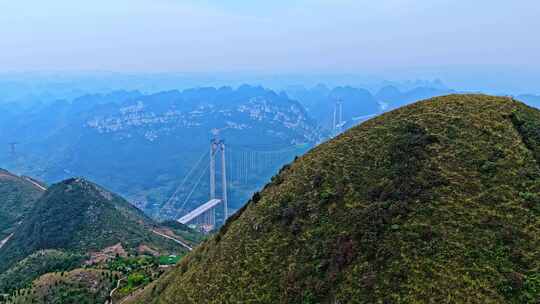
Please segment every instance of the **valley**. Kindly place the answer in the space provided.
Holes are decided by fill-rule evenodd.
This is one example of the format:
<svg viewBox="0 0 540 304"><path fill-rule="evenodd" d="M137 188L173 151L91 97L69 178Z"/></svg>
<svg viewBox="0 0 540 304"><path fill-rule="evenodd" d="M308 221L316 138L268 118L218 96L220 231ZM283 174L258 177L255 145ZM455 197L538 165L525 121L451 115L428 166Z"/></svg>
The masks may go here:
<svg viewBox="0 0 540 304"><path fill-rule="evenodd" d="M232 211L240 208L249 195L264 184L277 169L324 139L324 132L306 113L301 105L285 96L260 87L243 86L235 89L225 87L220 89L206 88L164 92L146 95L127 92L118 92L102 96L82 97L70 102L58 102L54 104L38 106L31 113L21 112L3 126L1 130L21 143L17 147L19 153L15 155L0 155L0 165L51 183L74 176L84 176L103 184L126 197L134 204L149 214L164 219L177 218L200 203L208 193L208 178L204 178L200 189L196 190L191 198L181 210L181 202L176 202L166 210L162 208L199 158L209 149L210 141L213 137L224 138L231 149L227 155L232 188L230 192ZM254 167L255 156L261 158L258 166L251 172L247 172L248 166ZM191 189L180 189L187 193Z"/></svg>

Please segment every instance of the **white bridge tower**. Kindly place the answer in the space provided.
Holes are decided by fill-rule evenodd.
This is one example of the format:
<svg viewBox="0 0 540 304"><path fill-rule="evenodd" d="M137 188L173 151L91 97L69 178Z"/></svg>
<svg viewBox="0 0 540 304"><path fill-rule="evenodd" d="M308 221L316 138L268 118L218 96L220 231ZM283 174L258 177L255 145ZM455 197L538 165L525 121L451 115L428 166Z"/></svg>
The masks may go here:
<svg viewBox="0 0 540 304"><path fill-rule="evenodd" d="M224 212L224 223L229 216L228 211L228 188L227 181L225 143L223 140L212 139L210 145L210 196L210 200L184 216L177 221L183 224L196 224L204 230L209 231L215 228L216 222L216 217L215 212L217 207L221 204L223 204ZM221 175L222 191L220 199L216 196L216 159L220 158L221 162Z"/></svg>

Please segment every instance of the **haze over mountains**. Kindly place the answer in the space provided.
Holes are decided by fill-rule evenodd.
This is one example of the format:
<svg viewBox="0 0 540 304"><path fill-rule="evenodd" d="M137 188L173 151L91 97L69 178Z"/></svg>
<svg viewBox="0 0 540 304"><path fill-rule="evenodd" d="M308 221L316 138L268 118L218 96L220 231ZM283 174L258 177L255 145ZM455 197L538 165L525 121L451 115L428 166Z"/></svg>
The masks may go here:
<svg viewBox="0 0 540 304"><path fill-rule="evenodd" d="M269 161L241 185L230 192L233 209L240 208L243 201L258 187L262 186L276 169L324 138L324 133L308 115L300 104L284 95L259 87L243 86L237 89L225 88L206 88L164 92L147 95L136 92L117 92L105 95L89 95L67 102L60 101L39 106L27 111L15 111L0 123L4 142L19 141L17 154L2 154L1 161L5 166L52 182L73 176L84 176L110 187L126 196L150 213L156 211L171 195L194 164L209 150L210 140L214 136L225 139L228 147L238 150L233 156L247 149L262 151L283 151ZM188 210L207 198L208 190L199 189L187 206ZM201 187L208 189L207 177ZM230 168L231 175L236 172Z"/></svg>
<svg viewBox="0 0 540 304"><path fill-rule="evenodd" d="M171 196L176 192L189 193L196 182L191 180L182 188L177 188L195 164L208 149L210 138L217 137L224 139L230 148L228 169L231 181L231 211L241 208L252 193L264 185L276 170L310 148L327 139L333 132L333 115L336 101L342 101L344 129L349 128L371 117L420 99L454 93L440 81L382 85L374 92L351 86L328 87L322 84L314 87L288 86L280 93L265 88L245 85L237 88L202 88L144 94L138 91L117 91L108 93L86 95L70 100L50 100L42 96L35 98L17 94L22 89L12 84L11 99L4 96L0 105L3 116L0 122L0 165L22 174L30 175L51 183L74 176L85 176L123 195L150 215L163 218L176 218L208 199L208 176L202 176L201 182L189 199ZM540 97L531 94L516 97L534 106L540 106ZM56 89L57 94L68 97L68 95L60 84ZM12 141L17 143L13 155L9 145ZM47 92L45 87L37 90Z"/></svg>

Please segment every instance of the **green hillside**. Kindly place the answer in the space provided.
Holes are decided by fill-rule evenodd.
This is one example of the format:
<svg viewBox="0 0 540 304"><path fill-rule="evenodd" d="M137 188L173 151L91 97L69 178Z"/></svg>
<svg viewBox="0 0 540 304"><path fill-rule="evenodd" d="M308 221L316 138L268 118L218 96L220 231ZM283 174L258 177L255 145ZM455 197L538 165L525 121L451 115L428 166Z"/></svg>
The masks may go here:
<svg viewBox="0 0 540 304"><path fill-rule="evenodd" d="M213 237L180 262L175 270L148 287L135 303L496 303L538 303L540 294L540 112L512 99L477 95L453 95L420 102L385 114L369 121L318 147L285 168Z"/></svg>
<svg viewBox="0 0 540 304"><path fill-rule="evenodd" d="M6 244L0 250L0 292L12 292L27 285L41 275L54 271L67 271L85 265L103 264L106 260L120 256L137 255L184 255L188 250L175 242L153 232L157 231L177 238L192 246L200 240L199 235L185 227L166 227L158 224L120 197L84 179L74 178L51 186L25 215L24 220Z"/></svg>
<svg viewBox="0 0 540 304"><path fill-rule="evenodd" d="M33 205L38 198L43 194L43 190L38 187L25 178L17 176L5 170L0 169L0 242L8 237L14 232L16 227L23 219L24 215Z"/></svg>

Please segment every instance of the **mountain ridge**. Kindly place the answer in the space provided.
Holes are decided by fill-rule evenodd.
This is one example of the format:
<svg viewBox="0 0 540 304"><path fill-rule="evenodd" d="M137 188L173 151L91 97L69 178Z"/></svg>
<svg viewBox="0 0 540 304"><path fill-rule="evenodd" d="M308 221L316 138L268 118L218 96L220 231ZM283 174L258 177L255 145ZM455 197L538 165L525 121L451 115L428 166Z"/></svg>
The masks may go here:
<svg viewBox="0 0 540 304"><path fill-rule="evenodd" d="M69 271L79 267L94 267L122 257L145 255L151 256L162 255L182 256L196 244L199 240L195 232L184 226L169 227L156 222L119 196L83 178L72 178L50 186L25 214L23 221L0 249L0 291L13 291L22 288L41 275L56 271Z"/></svg>
<svg viewBox="0 0 540 304"><path fill-rule="evenodd" d="M44 191L44 187L38 182L23 176L18 176L4 169L0 169L0 197L2 197L2 201L0 203L0 248L4 246L7 241L13 234L16 228L23 220L26 213L33 205L42 194Z"/></svg>

